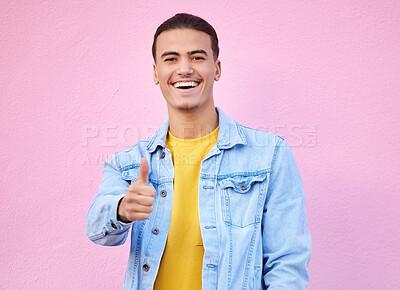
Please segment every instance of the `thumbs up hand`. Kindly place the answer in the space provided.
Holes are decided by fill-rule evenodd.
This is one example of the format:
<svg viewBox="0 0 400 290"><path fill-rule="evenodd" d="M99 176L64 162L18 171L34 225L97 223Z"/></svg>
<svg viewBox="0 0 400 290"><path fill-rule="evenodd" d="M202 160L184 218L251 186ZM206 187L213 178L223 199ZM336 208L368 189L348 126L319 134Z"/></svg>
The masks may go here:
<svg viewBox="0 0 400 290"><path fill-rule="evenodd" d="M140 162L140 170L139 175L134 183L130 185L125 195L121 200L118 207L118 220L125 222L129 222L137 220L145 220L149 218L149 214L153 211L154 197L156 193L156 190L148 184L149 165L146 159L142 158Z"/></svg>

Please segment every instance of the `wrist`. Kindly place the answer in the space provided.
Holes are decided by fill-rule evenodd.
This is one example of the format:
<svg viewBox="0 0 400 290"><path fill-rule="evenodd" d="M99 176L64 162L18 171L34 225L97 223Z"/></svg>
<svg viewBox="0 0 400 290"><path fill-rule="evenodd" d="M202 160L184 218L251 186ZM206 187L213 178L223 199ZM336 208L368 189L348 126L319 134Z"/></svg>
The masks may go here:
<svg viewBox="0 0 400 290"><path fill-rule="evenodd" d="M123 213L124 212L124 208L123 201L124 197L123 197L119 200L117 208L117 220L122 222L126 223L133 222L129 220L128 220Z"/></svg>

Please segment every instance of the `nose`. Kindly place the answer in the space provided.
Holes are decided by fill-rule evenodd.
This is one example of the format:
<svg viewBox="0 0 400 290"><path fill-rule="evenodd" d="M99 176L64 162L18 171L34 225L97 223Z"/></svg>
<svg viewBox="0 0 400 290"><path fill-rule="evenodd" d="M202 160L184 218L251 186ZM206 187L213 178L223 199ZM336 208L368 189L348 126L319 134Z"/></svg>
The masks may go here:
<svg viewBox="0 0 400 290"><path fill-rule="evenodd" d="M177 72L178 74L182 76L186 76L192 74L193 72L193 71L190 60L185 59L181 59Z"/></svg>

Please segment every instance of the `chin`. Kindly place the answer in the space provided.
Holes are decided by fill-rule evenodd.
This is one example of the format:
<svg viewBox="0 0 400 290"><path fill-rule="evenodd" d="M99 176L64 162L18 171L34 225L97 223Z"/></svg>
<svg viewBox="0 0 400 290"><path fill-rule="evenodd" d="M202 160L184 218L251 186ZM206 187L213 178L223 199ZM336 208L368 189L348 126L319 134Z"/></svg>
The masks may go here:
<svg viewBox="0 0 400 290"><path fill-rule="evenodd" d="M194 110L199 106L191 104L187 103L183 103L185 104L181 104L176 106L177 110L182 111L183 111L189 112Z"/></svg>

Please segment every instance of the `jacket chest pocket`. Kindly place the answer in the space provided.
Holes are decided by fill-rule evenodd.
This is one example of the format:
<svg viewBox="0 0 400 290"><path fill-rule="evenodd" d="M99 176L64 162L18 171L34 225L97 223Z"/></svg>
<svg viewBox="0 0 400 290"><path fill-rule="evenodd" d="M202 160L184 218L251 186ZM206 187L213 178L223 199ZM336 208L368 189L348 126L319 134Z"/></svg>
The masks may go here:
<svg viewBox="0 0 400 290"><path fill-rule="evenodd" d="M141 167L137 166L136 167L129 169L126 170L122 172L122 178L131 184L131 183L135 182L139 174L140 168Z"/></svg>
<svg viewBox="0 0 400 290"><path fill-rule="evenodd" d="M221 201L222 217L225 223L230 224L234 226L243 228L261 221L261 217L263 204L263 201L267 187L267 173L260 173L262 174L241 175L237 175L233 177L225 178L218 181L221 193Z"/></svg>
<svg viewBox="0 0 400 290"><path fill-rule="evenodd" d="M128 169L123 171L122 174L122 178L128 182L130 184L134 183L139 175L140 171L140 167L138 166L135 167L130 169ZM149 185L150 185L156 188L157 189L154 184L150 181L149 180ZM149 178L150 180L150 177Z"/></svg>

